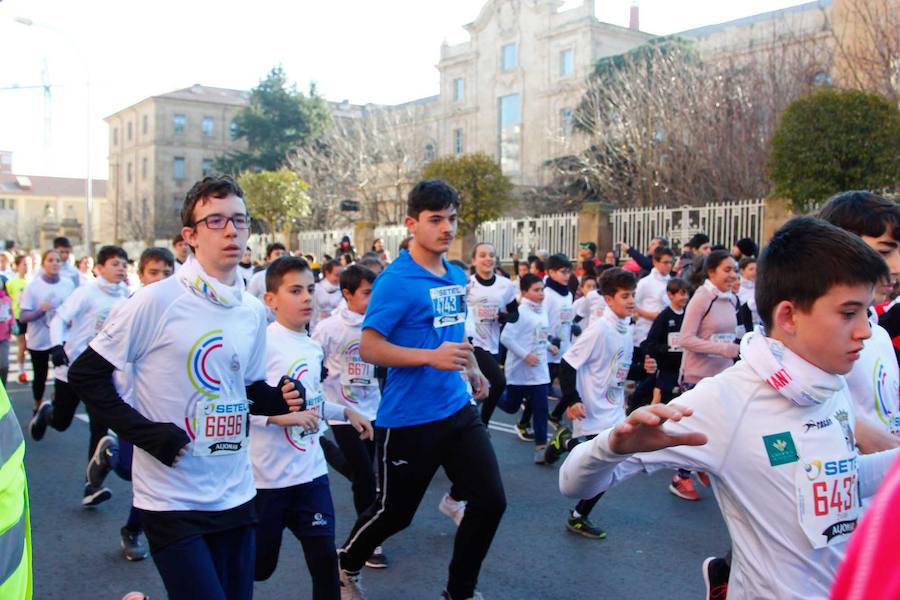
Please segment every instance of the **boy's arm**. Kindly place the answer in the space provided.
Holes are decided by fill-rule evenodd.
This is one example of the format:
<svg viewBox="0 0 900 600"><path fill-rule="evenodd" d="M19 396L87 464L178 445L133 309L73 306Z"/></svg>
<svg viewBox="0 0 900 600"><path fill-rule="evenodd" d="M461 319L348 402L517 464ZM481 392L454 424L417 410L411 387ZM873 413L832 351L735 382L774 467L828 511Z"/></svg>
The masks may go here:
<svg viewBox="0 0 900 600"><path fill-rule="evenodd" d="M861 498L869 498L875 494L892 465L900 454L900 449L896 449L865 455L860 455L858 459L859 463L859 486Z"/></svg>
<svg viewBox="0 0 900 600"><path fill-rule="evenodd" d="M558 377L563 398L561 399L569 406L582 401L577 390L577 370L570 365L564 357L560 363L560 369Z"/></svg>
<svg viewBox="0 0 900 600"><path fill-rule="evenodd" d="M666 333L666 325L665 320L657 317L652 324L645 341L645 352L652 357L657 360L665 355L668 351L668 337Z"/></svg>
<svg viewBox="0 0 900 600"><path fill-rule="evenodd" d="M857 446L861 454L869 454L896 448L900 448L900 437L892 435L877 425L867 417L861 416L856 416L855 435Z"/></svg>
<svg viewBox="0 0 900 600"><path fill-rule="evenodd" d="M521 321L516 322L507 324L502 330L500 338L501 343L512 353L521 360L531 352L520 344L518 340L521 328L519 324Z"/></svg>
<svg viewBox="0 0 900 600"><path fill-rule="evenodd" d="M472 353L472 346L465 342L445 342L435 349L408 348L391 343L379 332L371 328L363 328L360 343L360 356L365 362L391 368L413 368L428 366L439 370L456 371L465 371L469 364L469 357Z"/></svg>

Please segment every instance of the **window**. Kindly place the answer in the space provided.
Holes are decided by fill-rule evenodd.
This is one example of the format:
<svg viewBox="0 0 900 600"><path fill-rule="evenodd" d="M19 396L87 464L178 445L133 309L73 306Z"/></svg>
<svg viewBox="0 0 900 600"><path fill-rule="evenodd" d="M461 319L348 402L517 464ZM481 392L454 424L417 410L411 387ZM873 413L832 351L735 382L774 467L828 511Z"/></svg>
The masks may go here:
<svg viewBox="0 0 900 600"><path fill-rule="evenodd" d="M1 198L0 199L0 209L5 209L5 199Z"/></svg>
<svg viewBox="0 0 900 600"><path fill-rule="evenodd" d="M173 177L177 180L181 180L185 178L185 157L174 157L173 162Z"/></svg>
<svg viewBox="0 0 900 600"><path fill-rule="evenodd" d="M148 201L145 196L142 200L142 204L141 208L142 218L145 221L149 218L149 210Z"/></svg>
<svg viewBox="0 0 900 600"><path fill-rule="evenodd" d="M133 177L132 168L132 163L128 161L126 168L126 182L130 184L132 181L132 175Z"/></svg>
<svg viewBox="0 0 900 600"><path fill-rule="evenodd" d="M231 120L229 128L232 139L237 139L238 129L237 123L233 120Z"/></svg>
<svg viewBox="0 0 900 600"><path fill-rule="evenodd" d="M144 157L143 159L142 157L142 166L141 171L142 175L142 179L145 180L147 179L148 171L148 158Z"/></svg>
<svg viewBox="0 0 900 600"><path fill-rule="evenodd" d="M453 80L453 101L456 102L462 101L464 98L464 81L461 77Z"/></svg>
<svg viewBox="0 0 900 600"><path fill-rule="evenodd" d="M202 159L202 176L208 175L212 170L212 163L213 163L212 159Z"/></svg>
<svg viewBox="0 0 900 600"><path fill-rule="evenodd" d="M567 137L571 135L573 131L573 110L570 108L562 108L560 111L560 136Z"/></svg>
<svg viewBox="0 0 900 600"><path fill-rule="evenodd" d="M127 124L127 141L132 141L133 137L133 129L132 122L129 121Z"/></svg>
<svg viewBox="0 0 900 600"><path fill-rule="evenodd" d="M118 145L118 128L113 128L112 135L113 141L113 145Z"/></svg>
<svg viewBox="0 0 900 600"><path fill-rule="evenodd" d="M10 198L8 201L8 209L13 210L15 209L15 200L14 198Z"/></svg>
<svg viewBox="0 0 900 600"><path fill-rule="evenodd" d="M499 98L499 134L498 139L500 163L501 168L504 173L519 173L520 153L521 119L520 108L520 94L513 94Z"/></svg>
<svg viewBox="0 0 900 600"><path fill-rule="evenodd" d="M143 115L142 120L142 134L146 135L148 132L148 115Z"/></svg>
<svg viewBox="0 0 900 600"><path fill-rule="evenodd" d="M132 201L128 201L126 204L126 220L128 221L132 221L133 217Z"/></svg>
<svg viewBox="0 0 900 600"><path fill-rule="evenodd" d="M515 43L503 45L501 52L501 67L503 71L508 71L517 68L517 48Z"/></svg>
<svg viewBox="0 0 900 600"><path fill-rule="evenodd" d="M214 122L213 117L205 116L202 121L202 132L205 137L209 137L213 136L214 128Z"/></svg>
<svg viewBox="0 0 900 600"><path fill-rule="evenodd" d="M425 146L424 158L425 162L429 162L435 159L435 152L433 144L430 143Z"/></svg>
<svg viewBox="0 0 900 600"><path fill-rule="evenodd" d="M561 78L570 77L574 71L574 50L570 48L560 52L560 62L559 69Z"/></svg>
<svg viewBox="0 0 900 600"><path fill-rule="evenodd" d="M185 115L181 114L174 114L174 134L183 134L185 131L186 123L186 119Z"/></svg>
<svg viewBox="0 0 900 600"><path fill-rule="evenodd" d="M453 135L453 144L454 154L459 155L463 154L463 131L460 127L454 130Z"/></svg>

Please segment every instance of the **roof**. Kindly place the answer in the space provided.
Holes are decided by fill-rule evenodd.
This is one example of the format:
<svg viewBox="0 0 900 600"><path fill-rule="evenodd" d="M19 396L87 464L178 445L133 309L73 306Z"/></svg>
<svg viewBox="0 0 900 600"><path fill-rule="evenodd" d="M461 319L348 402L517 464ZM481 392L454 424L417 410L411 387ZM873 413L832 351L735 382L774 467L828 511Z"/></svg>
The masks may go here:
<svg viewBox="0 0 900 600"><path fill-rule="evenodd" d="M75 178L21 175L6 173L0 173L0 193L43 197L47 196L54 197L78 197L85 195L85 179ZM94 197L105 197L107 181L94 179L92 185Z"/></svg>
<svg viewBox="0 0 900 600"><path fill-rule="evenodd" d="M196 84L190 87L155 96L157 98L162 98L183 100L208 102L238 106L246 106L249 102L250 92L243 90L239 90L206 86Z"/></svg>
<svg viewBox="0 0 900 600"><path fill-rule="evenodd" d="M750 25L776 19L788 14L795 13L795 14L817 9L827 8L832 5L832 0L814 0L814 1L741 18L716 24L708 25L674 34L675 35L689 37L704 37L721 31L731 27L736 27Z"/></svg>

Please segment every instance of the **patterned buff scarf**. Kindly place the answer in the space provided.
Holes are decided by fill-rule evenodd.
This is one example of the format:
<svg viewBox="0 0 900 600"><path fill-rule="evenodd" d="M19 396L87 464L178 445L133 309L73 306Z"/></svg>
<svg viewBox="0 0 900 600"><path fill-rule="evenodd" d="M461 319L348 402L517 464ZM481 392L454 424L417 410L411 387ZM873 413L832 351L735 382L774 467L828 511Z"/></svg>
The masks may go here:
<svg viewBox="0 0 900 600"><path fill-rule="evenodd" d="M234 285L228 286L206 273L195 257L189 256L177 273L180 282L189 290L212 303L225 308L231 308L241 305L244 286L242 278L236 275Z"/></svg>

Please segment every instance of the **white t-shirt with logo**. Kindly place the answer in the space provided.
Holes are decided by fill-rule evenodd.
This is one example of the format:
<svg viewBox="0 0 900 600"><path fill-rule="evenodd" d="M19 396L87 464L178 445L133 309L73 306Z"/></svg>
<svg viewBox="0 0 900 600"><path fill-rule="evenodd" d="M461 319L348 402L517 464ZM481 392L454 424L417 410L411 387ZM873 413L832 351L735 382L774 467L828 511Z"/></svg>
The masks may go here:
<svg viewBox="0 0 900 600"><path fill-rule="evenodd" d="M654 268L649 275L641 279L637 284L635 296L635 305L642 310L658 314L669 304L666 292L666 287L670 276L664 276ZM645 341L654 320L637 317L634 326L634 345L639 346Z"/></svg>
<svg viewBox="0 0 900 600"><path fill-rule="evenodd" d="M579 323L583 331L587 328L593 320L601 317L607 306L605 300L598 290L591 290L581 299L582 301L577 308L573 307L576 311L576 316L580 316L582 319Z"/></svg>
<svg viewBox="0 0 900 600"><path fill-rule="evenodd" d="M49 283L41 277L35 277L25 288L19 299L20 310L36 310L45 302L49 302L51 306L50 310L37 319L28 323L26 335L27 348L31 350L47 350L52 347L49 328L49 324L57 310L68 297L72 295L75 288L70 278L61 276L56 283Z"/></svg>
<svg viewBox="0 0 900 600"><path fill-rule="evenodd" d="M346 306L342 306L330 317L318 323L312 335L313 340L320 344L325 356L325 364L328 374L323 385L326 399L331 402L352 408L371 421L375 419L381 396L379 383L375 375L375 366L365 362L360 358L359 351L363 315L351 311Z"/></svg>
<svg viewBox="0 0 900 600"><path fill-rule="evenodd" d="M704 380L677 401L693 409L693 415L678 422L668 421L663 428L672 433L704 433L709 441L703 446L678 446L648 453L621 455L610 452L608 440L611 429L604 430L591 442L575 447L560 470L560 489L566 496L588 498L635 474L682 467L710 473L713 490L731 536L733 553L728 593L729 600L772 599L827 599L834 576L859 515L859 499L873 494L898 451L858 456L855 446L853 409L845 386L820 404L800 406L763 381L744 359L722 373Z"/></svg>
<svg viewBox="0 0 900 600"><path fill-rule="evenodd" d="M900 398L900 376L890 336L884 328L872 322L872 336L865 341L859 358L846 378L855 413L884 428L887 432L900 436L900 408L897 403Z"/></svg>
<svg viewBox="0 0 900 600"><path fill-rule="evenodd" d="M249 407L244 385L266 379L266 320L264 308L258 300L243 291L241 306L225 308L189 291L175 276L141 289L109 316L103 329L88 345L121 371L132 370L134 390L134 408L151 421L174 423L186 431L192 440L187 452L174 467L168 467L137 446L134 451L133 466L134 506L149 511L199 510L222 511L244 504L256 495L247 448L249 429Z"/></svg>
<svg viewBox="0 0 900 600"><path fill-rule="evenodd" d="M473 345L494 354L498 354L501 326L497 318L498 314L505 312L505 307L516 299L517 286L507 278L496 274L493 285L486 286L479 282L476 276L472 275L469 280L467 294L467 303L474 327Z"/></svg>
<svg viewBox="0 0 900 600"><path fill-rule="evenodd" d="M591 324L575 341L563 357L569 365L576 369L576 387L585 409L586 418L573 420L573 435L577 437L595 434L624 420L624 382L630 367L633 350L633 340L632 327L627 319L620 319L611 311L607 311L598 319L594 319Z"/></svg>
<svg viewBox="0 0 900 600"><path fill-rule="evenodd" d="M89 343L103 327L112 309L127 298L127 287L124 283L108 292L100 288L96 280L75 290L56 311L50 325L51 348L64 343L64 349L71 365L87 347ZM67 381L68 366L54 367L54 375L57 380Z"/></svg>
<svg viewBox="0 0 900 600"><path fill-rule="evenodd" d="M562 356L568 349L571 344L571 326L574 322L573 295L570 293L563 296L547 285L545 289L544 309L547 315L550 331L549 336L561 339L559 351L555 356L547 351L547 362L551 364L559 364Z"/></svg>
<svg viewBox="0 0 900 600"><path fill-rule="evenodd" d="M284 488L305 483L327 473L327 467L320 443L321 434L327 429L326 419L343 419L343 407L326 402L321 384L321 368L324 354L321 346L304 332L292 331L276 321L268 326L266 343L267 349L266 383L275 388L283 376L288 376L300 382L304 386L307 410L316 412L320 419L317 431L307 432L297 426L285 427L267 423L267 416L251 415L250 453L256 487L260 489Z"/></svg>
<svg viewBox="0 0 900 600"><path fill-rule="evenodd" d="M545 310L535 311L536 304L524 299L519 307L519 317L516 322L506 324L499 339L508 350L504 371L507 383L513 385L537 385L551 383L546 358L550 354L547 350L549 330L548 317ZM540 360L533 366L528 365L523 359L529 354L534 354Z"/></svg>

